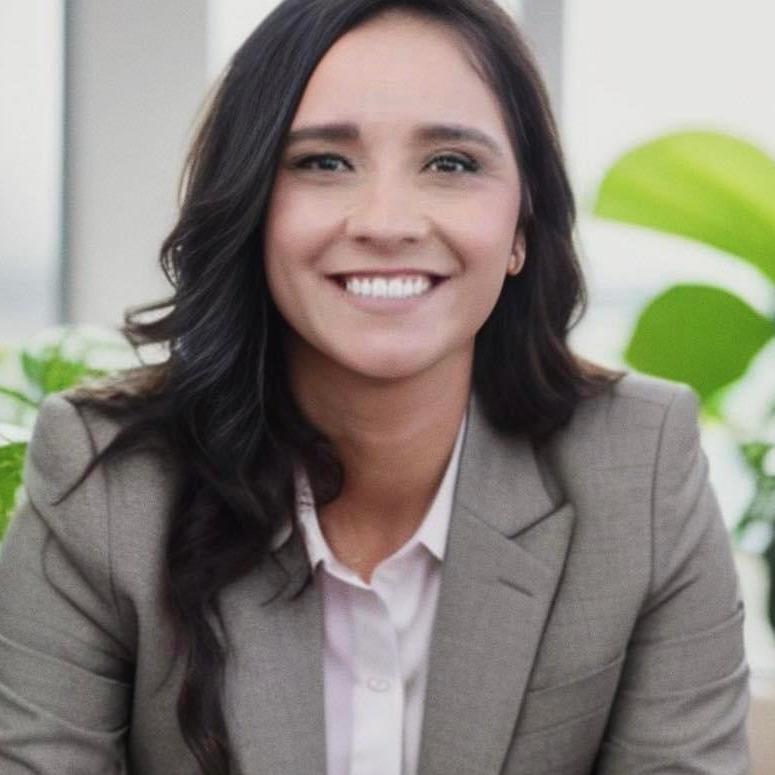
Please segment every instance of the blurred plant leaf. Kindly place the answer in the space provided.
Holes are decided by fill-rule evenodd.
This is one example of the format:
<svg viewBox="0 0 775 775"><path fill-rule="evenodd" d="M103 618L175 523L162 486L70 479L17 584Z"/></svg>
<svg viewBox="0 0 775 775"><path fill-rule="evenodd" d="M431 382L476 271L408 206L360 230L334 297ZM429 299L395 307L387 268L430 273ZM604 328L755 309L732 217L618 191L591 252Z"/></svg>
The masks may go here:
<svg viewBox="0 0 775 775"><path fill-rule="evenodd" d="M599 189L594 211L598 215L612 220L649 227L658 231L684 236L718 248L749 262L775 282L775 161L752 144L724 134L698 131L669 134L642 145L620 157L607 173Z"/></svg>
<svg viewBox="0 0 775 775"><path fill-rule="evenodd" d="M735 538L740 539L751 524L758 523L775 524L775 477L762 474L757 476L755 494L735 528Z"/></svg>
<svg viewBox="0 0 775 775"><path fill-rule="evenodd" d="M16 401L32 408L38 408L39 404L35 401L20 391L0 386L0 396L5 396L15 400Z"/></svg>
<svg viewBox="0 0 775 775"><path fill-rule="evenodd" d="M735 537L740 539L750 525L757 522L775 523L775 476L766 470L766 462L771 450L775 447L774 443L759 441L750 441L737 446L752 473L755 481L755 492L746 510L735 529Z"/></svg>
<svg viewBox="0 0 775 775"><path fill-rule="evenodd" d="M742 376L752 359L775 334L775 324L732 294L719 288L701 285L677 285L654 298L641 313L625 354L626 361L637 370L665 378L690 384L698 393L703 402L709 401L715 392Z"/></svg>
<svg viewBox="0 0 775 775"><path fill-rule="evenodd" d="M16 502L16 496L22 480L24 462L27 443L16 442L0 446L0 539L1 541L13 512Z"/></svg>
<svg viewBox="0 0 775 775"><path fill-rule="evenodd" d="M761 441L753 441L739 444L738 449L751 472L754 479L755 491L745 511L733 529L733 539L738 542L744 539L750 528L754 525L763 523L775 525L775 476L767 471L767 458L775 444Z"/></svg>
<svg viewBox="0 0 775 775"><path fill-rule="evenodd" d="M727 422L726 402L730 391L734 388L734 383L730 383L719 388L711 393L702 403L702 419L716 421L723 424Z"/></svg>
<svg viewBox="0 0 775 775"><path fill-rule="evenodd" d="M775 444L761 441L753 441L739 445L739 449L747 463L757 475L765 475L764 468L764 463L768 454Z"/></svg>
<svg viewBox="0 0 775 775"><path fill-rule="evenodd" d="M26 351L22 352L21 357L22 368L26 377L39 392L42 397L71 387L90 377L100 377L106 375L105 371L89 367L84 361L63 358L60 345L52 345L43 349L39 355L34 355Z"/></svg>

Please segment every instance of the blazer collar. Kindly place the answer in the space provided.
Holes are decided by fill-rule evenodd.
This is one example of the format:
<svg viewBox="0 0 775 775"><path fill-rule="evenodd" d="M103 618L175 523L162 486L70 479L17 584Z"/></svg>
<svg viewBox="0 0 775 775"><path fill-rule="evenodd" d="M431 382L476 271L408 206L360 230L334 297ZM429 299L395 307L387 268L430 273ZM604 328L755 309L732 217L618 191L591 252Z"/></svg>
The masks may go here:
<svg viewBox="0 0 775 775"><path fill-rule="evenodd" d="M539 643L564 564L573 525L574 513L526 437L502 435L488 423L477 395L472 390L454 498L430 651L419 768L423 775L440 775L458 771L497 775L508 752ZM323 677L322 601L315 585L303 586L309 572L309 562L300 533L296 530L257 573L246 591L234 590L234 614L239 620L238 640L248 638L239 658L239 680L233 683L231 718L244 720L233 732L244 772L304 771L310 775L325 774L325 731Z"/></svg>

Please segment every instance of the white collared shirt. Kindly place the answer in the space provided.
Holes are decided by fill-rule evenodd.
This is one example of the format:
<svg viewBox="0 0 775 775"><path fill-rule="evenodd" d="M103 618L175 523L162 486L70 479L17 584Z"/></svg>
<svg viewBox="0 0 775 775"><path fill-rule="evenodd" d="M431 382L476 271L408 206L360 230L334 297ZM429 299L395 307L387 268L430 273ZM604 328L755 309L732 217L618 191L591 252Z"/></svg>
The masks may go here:
<svg viewBox="0 0 775 775"><path fill-rule="evenodd" d="M438 600L441 572L466 421L464 414L448 466L430 508L414 535L399 549L375 568L369 585L336 558L322 534L304 471L296 471L297 514L316 583L321 589L324 623L324 667L327 775L417 775L431 630Z"/></svg>

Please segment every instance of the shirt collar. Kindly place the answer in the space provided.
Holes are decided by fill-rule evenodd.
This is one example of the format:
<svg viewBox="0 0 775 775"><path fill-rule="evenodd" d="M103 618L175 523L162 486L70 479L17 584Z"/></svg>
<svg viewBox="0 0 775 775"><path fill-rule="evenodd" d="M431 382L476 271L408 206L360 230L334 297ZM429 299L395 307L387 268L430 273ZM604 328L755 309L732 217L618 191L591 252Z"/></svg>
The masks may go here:
<svg viewBox="0 0 775 775"><path fill-rule="evenodd" d="M452 510L454 493L466 424L467 413L464 413L450 458L442 480L426 516L415 534L414 539L426 546L431 553L439 560L443 560L444 556Z"/></svg>
<svg viewBox="0 0 775 775"><path fill-rule="evenodd" d="M440 561L444 558L453 502L455 487L467 421L467 411L462 418L454 446L440 485L426 515L415 534L408 543L421 543ZM296 511L302 534L313 571L322 560L331 561L335 559L321 531L307 475L302 467L297 467L295 472L296 498ZM272 542L272 551L280 547L291 534L291 523L287 521L284 527Z"/></svg>

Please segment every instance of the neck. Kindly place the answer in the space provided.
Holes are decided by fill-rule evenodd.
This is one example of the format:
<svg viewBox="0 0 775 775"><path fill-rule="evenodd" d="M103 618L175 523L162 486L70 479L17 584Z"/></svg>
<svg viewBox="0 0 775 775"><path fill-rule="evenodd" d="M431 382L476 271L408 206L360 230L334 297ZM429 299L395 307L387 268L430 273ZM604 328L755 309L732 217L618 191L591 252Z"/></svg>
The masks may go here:
<svg viewBox="0 0 775 775"><path fill-rule="evenodd" d="M304 415L331 440L344 467L345 480L341 496L327 509L331 513L347 513L346 520L360 525L363 530L380 524L383 536L387 524L398 530L399 520L405 519L404 527L410 530L426 512L446 470L469 398L473 352L465 352L410 378L402 380L380 380L368 379L309 354L290 359L291 388Z"/></svg>

